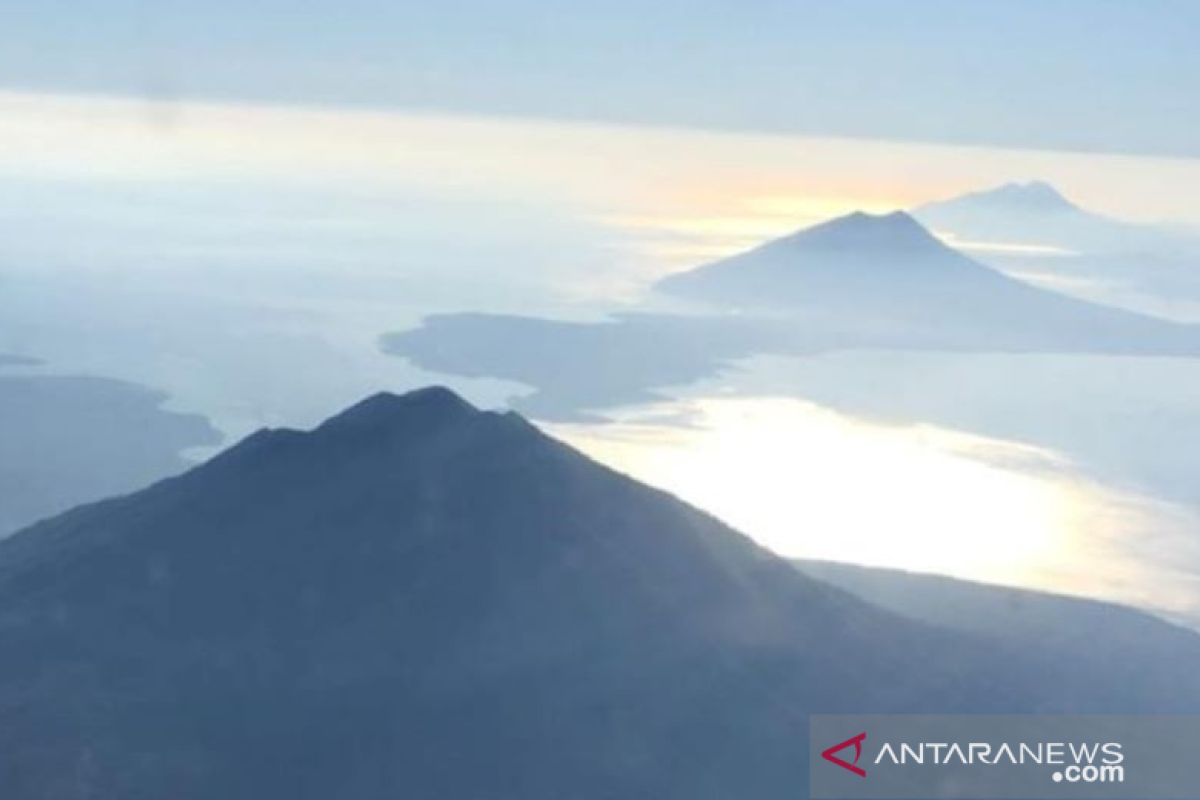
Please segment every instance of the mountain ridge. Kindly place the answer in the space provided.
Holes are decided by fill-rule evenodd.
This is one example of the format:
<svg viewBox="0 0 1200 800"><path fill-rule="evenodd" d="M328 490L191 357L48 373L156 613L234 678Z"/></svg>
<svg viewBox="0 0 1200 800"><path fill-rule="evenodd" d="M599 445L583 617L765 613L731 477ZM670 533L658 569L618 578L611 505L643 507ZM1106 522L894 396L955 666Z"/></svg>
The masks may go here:
<svg viewBox="0 0 1200 800"><path fill-rule="evenodd" d="M1040 214L1051 213L1088 213L1069 199L1058 189L1047 181L1037 179L1024 182L1010 182L988 188L968 192L944 199L923 204L915 208L911 213L919 219L922 214L931 213L953 206L974 205L996 209Z"/></svg>
<svg viewBox="0 0 1200 800"><path fill-rule="evenodd" d="M940 246L940 242L925 229L912 215L902 210L878 214L857 211L811 226L803 228L760 246L786 242L803 245L814 244L829 246L842 246L849 244L889 248L896 247L917 248L927 246Z"/></svg>

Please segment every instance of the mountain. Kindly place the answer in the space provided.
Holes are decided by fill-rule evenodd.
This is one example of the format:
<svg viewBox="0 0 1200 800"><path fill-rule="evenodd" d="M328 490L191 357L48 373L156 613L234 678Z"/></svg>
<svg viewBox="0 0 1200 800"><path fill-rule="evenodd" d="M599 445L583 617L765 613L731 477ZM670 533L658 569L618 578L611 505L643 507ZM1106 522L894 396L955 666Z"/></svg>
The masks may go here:
<svg viewBox="0 0 1200 800"><path fill-rule="evenodd" d="M1200 663L1200 635L1141 611L1106 602L1037 591L998 586L935 575L825 561L797 560L793 563L806 575L839 587L868 602L911 619L984 637L1042 659L1048 671L1089 671L1094 663L1129 664L1130 653L1138 654L1137 671L1148 679L1172 683L1180 678L1176 672L1179 664Z"/></svg>
<svg viewBox="0 0 1200 800"><path fill-rule="evenodd" d="M946 200L927 203L914 210L913 214L919 219L926 215L968 210L980 213L997 213L1026 214L1032 216L1043 215L1073 215L1085 213L1083 209L1067 198L1055 187L1045 181L1034 180L1026 182L1012 182L988 189L966 193Z"/></svg>
<svg viewBox="0 0 1200 800"><path fill-rule="evenodd" d="M922 205L913 210L913 216L929 227L962 239L998 244L1037 245L1073 252L1138 252L1168 239L1168 232L1151 226L1129 223L1087 210L1067 199L1058 189L1043 181L1031 181L1026 183L1011 183Z"/></svg>
<svg viewBox="0 0 1200 800"><path fill-rule="evenodd" d="M794 324L859 346L1070 352L1147 353L1166 355L1200 355L1200 329L1085 301L1033 286L982 264L943 244L904 211L878 216L857 212L764 244L750 251L662 279L656 290L721 309L788 317ZM1055 202L1043 196L1044 205Z"/></svg>
<svg viewBox="0 0 1200 800"><path fill-rule="evenodd" d="M76 509L0 542L0 797L10 800L87 797L96 800L264 800L432 798L779 798L804 796L807 714L816 711L1200 711L1200 665L1181 661L1170 685L1138 672L1138 653L1067 676L985 638L904 619L802 574L708 516L590 461L510 413L481 412L445 389L431 388L401 396L377 394L310 431L262 430L201 466L136 493Z"/></svg>
<svg viewBox="0 0 1200 800"><path fill-rule="evenodd" d="M1037 181L1023 184L1009 184L920 206L912 212L919 221L963 247L977 248L981 258L1011 273L1044 279L1055 285L1071 287L1090 298L1134 309L1152 309L1157 313L1173 310L1184 311L1200 299L1200 235L1193 231L1126 222L1088 210L1070 201L1049 184Z"/></svg>
<svg viewBox="0 0 1200 800"><path fill-rule="evenodd" d="M662 279L655 288L667 294L730 305L759 306L784 306L812 303L835 299L839 302L875 302L886 293L915 283L934 284L940 281L957 282L973 271L978 279L988 277L935 239L910 216L900 211L878 216L856 212L762 244L749 251Z"/></svg>
<svg viewBox="0 0 1200 800"><path fill-rule="evenodd" d="M432 314L414 328L386 333L380 340L381 349L432 372L515 381L533 390L518 401L522 410L546 420L592 419L617 406L649 402L671 395L678 386L718 376L740 362L758 356L802 357L851 350L1183 356L1200 356L1200 327L1104 305L1041 288L980 263L945 245L905 212L877 216L856 213L812 227L723 260L662 279L645 303L598 321L581 322L487 313ZM667 310L657 301L672 300ZM1056 203L1052 195L1039 202Z"/></svg>

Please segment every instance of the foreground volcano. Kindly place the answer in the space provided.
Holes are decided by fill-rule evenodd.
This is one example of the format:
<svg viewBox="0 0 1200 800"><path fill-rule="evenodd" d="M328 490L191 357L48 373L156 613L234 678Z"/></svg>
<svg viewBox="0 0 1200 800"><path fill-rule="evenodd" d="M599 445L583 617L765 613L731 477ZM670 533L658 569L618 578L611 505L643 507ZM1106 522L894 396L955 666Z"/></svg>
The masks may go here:
<svg viewBox="0 0 1200 800"><path fill-rule="evenodd" d="M512 414L480 412L446 390L433 388L401 396L375 395L311 431L263 430L199 468L133 495L87 506L28 529L0 545L0 797L11 800L56 798L254 800L417 798L792 798L806 792L806 715L813 711L1193 710L1200 708L1196 664L1086 663L1048 665L1002 642L903 619L806 576L699 511L589 461Z"/></svg>

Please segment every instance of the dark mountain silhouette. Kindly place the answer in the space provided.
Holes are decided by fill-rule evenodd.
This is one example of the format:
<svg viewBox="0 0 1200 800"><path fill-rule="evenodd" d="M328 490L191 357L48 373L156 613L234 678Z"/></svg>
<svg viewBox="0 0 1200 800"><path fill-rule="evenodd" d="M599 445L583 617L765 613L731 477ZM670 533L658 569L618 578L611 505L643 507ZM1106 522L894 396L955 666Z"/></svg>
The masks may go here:
<svg viewBox="0 0 1200 800"><path fill-rule="evenodd" d="M1129 664L1095 663L1084 674L1046 675L1038 661L975 636L903 619L812 579L697 510L589 461L512 414L479 412L445 389L433 388L401 396L375 395L309 432L264 429L202 466L137 493L77 509L0 542L0 797L10 800L87 797L105 800L258 800L416 798L792 798L805 793L806 715L812 711L1057 710L1200 710L1200 671L1185 663L1170 686L1143 679Z"/></svg>
<svg viewBox="0 0 1200 800"><path fill-rule="evenodd" d="M904 211L880 216L856 213L823 223L732 257L663 279L656 289L720 308L799 315L802 325L843 332L849 338L873 346L1164 354L1169 355L1200 355L1200 329L1083 301L1030 285L977 262L943 244Z"/></svg>

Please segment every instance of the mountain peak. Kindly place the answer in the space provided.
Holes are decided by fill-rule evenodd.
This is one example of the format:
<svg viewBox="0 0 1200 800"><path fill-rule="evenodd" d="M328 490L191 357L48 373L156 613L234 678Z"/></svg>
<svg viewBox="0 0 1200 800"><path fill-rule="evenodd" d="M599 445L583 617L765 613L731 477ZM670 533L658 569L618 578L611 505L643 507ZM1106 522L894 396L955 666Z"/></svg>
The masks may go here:
<svg viewBox="0 0 1200 800"><path fill-rule="evenodd" d="M310 432L289 428L261 428L198 467L198 472L212 472L235 462L261 463L265 460L281 459L281 452L316 446L356 447L366 440L400 442L414 442L424 434L449 429L485 415L447 387L435 385L399 394L384 391L371 395L327 419Z"/></svg>
<svg viewBox="0 0 1200 800"><path fill-rule="evenodd" d="M481 412L453 391L443 386L433 385L401 394L381 392L372 395L353 405L321 424L316 430L321 431L377 430L398 427L426 427L468 419Z"/></svg>
<svg viewBox="0 0 1200 800"><path fill-rule="evenodd" d="M809 246L866 248L872 250L885 249L889 250L933 247L940 249L942 244L908 213L899 210L890 213L878 214L857 211L802 230L788 238L794 243Z"/></svg>
<svg viewBox="0 0 1200 800"><path fill-rule="evenodd" d="M998 199L1002 199L1007 202L1022 204L1032 208L1053 209L1072 209L1076 207L1065 196L1049 183L1039 180L1033 180L1024 183L1012 182L999 187L992 192Z"/></svg>
<svg viewBox="0 0 1200 800"><path fill-rule="evenodd" d="M1079 211L1078 207L1067 198L1055 187L1049 183L1041 180L1032 180L1024 182L1009 182L996 187L969 193L947 200L929 204L918 211L954 206L971 205L985 208L1026 213L1038 213L1072 211Z"/></svg>
<svg viewBox="0 0 1200 800"><path fill-rule="evenodd" d="M878 215L857 211L763 244L751 250L662 279L655 287L670 294L738 308L758 306L767 309L807 305L828 308L832 304L850 304L858 314L869 308L892 314L900 294L923 296L974 280L993 286L992 272L946 246L909 214L902 210Z"/></svg>

